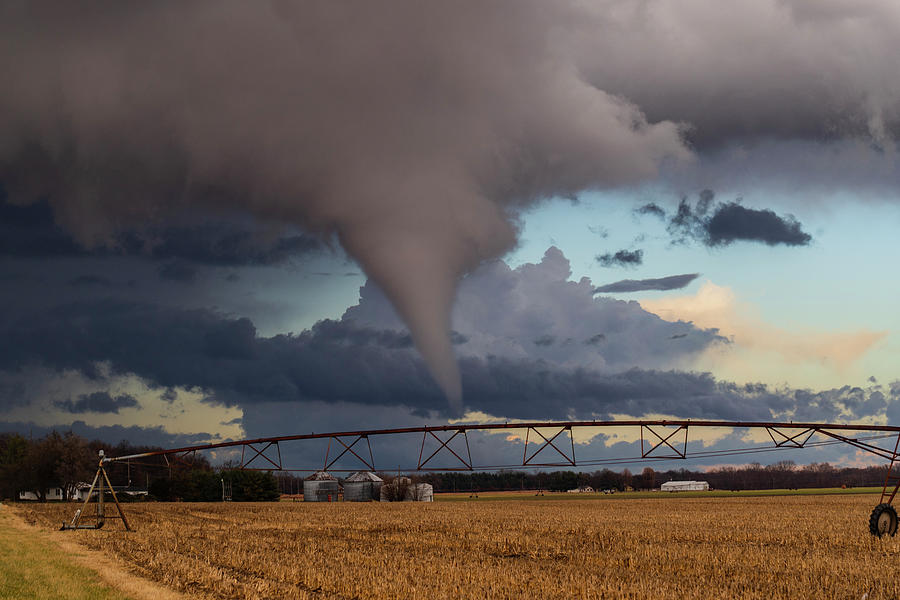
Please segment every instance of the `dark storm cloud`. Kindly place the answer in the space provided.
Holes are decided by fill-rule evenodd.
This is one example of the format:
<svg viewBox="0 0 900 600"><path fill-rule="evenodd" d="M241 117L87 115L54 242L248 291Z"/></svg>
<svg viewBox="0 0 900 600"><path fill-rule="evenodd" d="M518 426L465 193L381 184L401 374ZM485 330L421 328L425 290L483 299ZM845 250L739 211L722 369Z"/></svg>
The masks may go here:
<svg viewBox="0 0 900 600"><path fill-rule="evenodd" d="M0 255L21 258L138 256L160 261L181 260L209 266L253 266L283 264L292 260L323 252L326 248L321 240L311 235L264 232L259 226L218 218L206 218L203 223L177 224L130 229L112 234L106 245L86 248L77 242L71 234L56 224L51 206L44 199L27 206L16 206L5 200L0 193Z"/></svg>
<svg viewBox="0 0 900 600"><path fill-rule="evenodd" d="M55 401L54 406L66 412L73 413L113 413L118 414L120 409L139 406L137 401L132 395L124 394L113 397L108 393L103 391L93 392L93 393L80 395L75 401L69 399L62 401Z"/></svg>
<svg viewBox="0 0 900 600"><path fill-rule="evenodd" d="M698 241L710 247L726 246L738 241L759 242L767 245L806 246L812 241L811 236L803 231L801 223L791 215L780 216L770 209L755 209L744 207L738 202L714 203L714 193L705 189L700 195L696 204L692 206L686 197L682 199L675 214L670 219L667 229L675 242L683 243L690 239Z"/></svg>
<svg viewBox="0 0 900 600"><path fill-rule="evenodd" d="M864 389L852 386L843 387L816 392L808 390L780 390L787 399L795 404L796 408L792 416L794 421L823 421L834 422L849 418L854 419L871 418L884 412L888 405L888 399L883 392L875 388ZM900 395L894 393L890 399L891 403L900 400Z"/></svg>
<svg viewBox="0 0 900 600"><path fill-rule="evenodd" d="M378 346L389 350L406 349L412 349L414 346L412 338L407 330L378 329L355 322L351 319L338 321L329 319L325 319L314 324L310 331L315 338L326 339L333 343L351 346ZM451 340L454 345L462 345L468 341L467 337L455 331L451 331Z"/></svg>
<svg viewBox="0 0 900 600"><path fill-rule="evenodd" d="M22 257L47 258L53 257L86 255L86 251L73 240L72 236L54 223L52 209L45 201L23 206L17 206L8 202L1 187L0 189L0 255Z"/></svg>
<svg viewBox="0 0 900 600"><path fill-rule="evenodd" d="M403 334L352 330L352 324L319 323L318 327L298 335L258 336L252 323L246 319L230 319L206 310L181 310L107 300L99 303L66 305L42 314L40 321L25 316L3 334L9 341L0 352L0 364L4 370L26 365L43 365L57 370L74 369L94 379L100 377L96 363L108 360L113 373L133 373L158 386L200 388L215 391L218 397L236 397L252 402L254 397L282 401L319 398L370 403L393 404L404 401L413 405L444 407L445 401L422 362L416 358Z"/></svg>
<svg viewBox="0 0 900 600"><path fill-rule="evenodd" d="M602 333L598 333L583 341L585 345L592 345L590 346L596 345L606 340L606 335Z"/></svg>
<svg viewBox="0 0 900 600"><path fill-rule="evenodd" d="M102 382L95 364L102 361L113 374L135 373L151 385L203 390L212 402L252 409L255 404L314 401L388 407L406 407L418 414L453 415L421 359L396 332L356 331L352 322L326 322L298 335L260 336L248 319L230 319L209 311L183 311L151 306L108 302L93 306L71 305L59 308L40 320L24 319L2 333L7 342L0 351L0 367L8 373L26 365L41 365L58 370L78 370ZM889 404L888 395L877 389L848 388L818 392L786 389L777 390L758 384L741 386L715 379L710 374L651 369L608 371L562 365L538 359L489 355L460 358L468 408L511 418L601 418L612 413L639 415L661 413L684 417L766 420L790 410L794 419L825 420L879 415ZM57 404L71 412L110 411L133 404L131 399L100 393ZM889 393L900 401L900 384Z"/></svg>
<svg viewBox="0 0 900 600"><path fill-rule="evenodd" d="M669 276L661 278L654 278L639 280L623 280L595 288L595 293L620 293L644 291L657 290L667 290L682 289L699 277L698 273L686 274Z"/></svg>
<svg viewBox="0 0 900 600"><path fill-rule="evenodd" d="M88 425L83 421L76 421L70 424L55 426L46 426L38 425L32 422L0 422L0 433L11 432L32 436L37 439L54 431L65 432L70 431L89 440L99 440L111 445L117 444L124 440L135 446L154 446L166 448L176 448L206 443L211 440L224 441L209 433L173 434L161 427L117 426L94 426Z"/></svg>
<svg viewBox="0 0 900 600"><path fill-rule="evenodd" d="M161 279L182 283L191 283L195 281L198 272L195 268L183 261L177 260L162 264L158 269L158 274Z"/></svg>
<svg viewBox="0 0 900 600"><path fill-rule="evenodd" d="M758 241L771 246L780 244L790 246L808 245L812 239L810 235L802 231L802 225L792 216L780 217L770 210L749 209L733 202L719 206L706 225L708 245L715 246L727 245L735 241Z"/></svg>
<svg viewBox="0 0 900 600"><path fill-rule="evenodd" d="M391 332L353 331L351 323L324 322L312 330L295 336L260 337L247 319L228 319L208 311L185 311L108 301L95 305L76 304L58 308L39 321L25 318L3 336L9 341L0 354L4 368L11 369L28 364L39 364L59 370L75 369L96 377L96 362L107 361L114 373L134 373L155 384L167 387L179 386L209 390L219 401L245 405L261 400L284 401L316 399L387 405L408 405L420 410L442 410L446 404L422 362L408 347L408 343ZM471 359L467 364L479 374L481 359ZM523 368L534 369L538 363L529 362ZM79 328L70 327L71 322L79 322ZM483 387L488 382L480 381L475 387Z"/></svg>
<svg viewBox="0 0 900 600"><path fill-rule="evenodd" d="M259 337L248 319L231 320L207 311L176 311L155 307L109 303L92 308L76 305L63 307L39 324L27 319L6 336L10 343L3 355L5 368L15 368L27 357L54 368L94 371L93 362L106 359L115 373L134 373L158 385L207 389L219 402L247 406L259 401L323 400L392 406L403 405L420 410L445 410L443 398L420 359L390 333L352 332L352 325L326 322L298 336ZM466 392L473 408L508 416L561 418L571 410L582 415L615 410L665 410L672 414L684 414L699 403L710 410L704 413L725 418L735 412L739 403L732 390L719 402L723 389L709 375L633 370L623 374L605 374L583 369L564 369L539 360L463 357L462 362ZM88 400L71 408L88 410ZM110 398L95 398L99 407ZM74 321L80 322L76 330L67 325Z"/></svg>
<svg viewBox="0 0 900 600"><path fill-rule="evenodd" d="M161 260L172 258L183 259L214 266L269 265L284 263L295 257L300 257L323 251L324 247L320 239L307 235L293 235L277 238L269 243L260 235L245 229L240 229L235 226L205 226L171 228L163 231L162 242L152 245L148 255Z"/></svg>
<svg viewBox="0 0 900 600"><path fill-rule="evenodd" d="M23 406L28 404L28 398L26 394L26 383L22 378L10 377L3 377L0 371L0 411L9 410L18 406Z"/></svg>
<svg viewBox="0 0 900 600"><path fill-rule="evenodd" d="M664 209L658 205L654 203L647 203L638 208L633 211L639 215L652 215L660 218L665 220L666 214Z"/></svg>
<svg viewBox="0 0 900 600"><path fill-rule="evenodd" d="M716 380L709 374L634 369L614 374L605 374L590 370L553 368L545 363L524 361L495 357L484 359L462 359L466 397L479 399L478 409L490 414L529 419L548 417L563 419L570 415L586 418L601 418L613 413L639 415L656 412L687 417L702 415L724 419L769 419L773 408L782 406L784 400L771 393L752 394L738 386Z"/></svg>
<svg viewBox="0 0 900 600"><path fill-rule="evenodd" d="M893 74L895 57L900 50L900 24L894 3L889 0L860 2L853 0L738 0L722 3L711 0L691 0L674 4L631 1L614 3L602 2L593 7L599 19L583 32L580 47L588 56L581 63L586 77L602 89L625 96L643 108L651 120L663 118L691 123L690 140L701 152L728 144L763 138L782 140L801 139L821 141L858 137L889 146L900 130L900 94Z"/></svg>
<svg viewBox="0 0 900 600"><path fill-rule="evenodd" d="M543 335L532 342L538 346L550 346L554 344L556 340L555 336L551 335Z"/></svg>
<svg viewBox="0 0 900 600"><path fill-rule="evenodd" d="M94 286L101 287L108 287L112 285L112 282L106 277L94 275L82 275L71 279L67 283L68 285L76 287Z"/></svg>
<svg viewBox="0 0 900 600"><path fill-rule="evenodd" d="M391 330L377 330L373 328L356 326L347 322L331 320L323 320L315 324L312 329L313 334L318 337L330 339L336 343L344 343L350 345L375 345L390 349L413 348L413 342L410 333Z"/></svg>
<svg viewBox="0 0 900 600"><path fill-rule="evenodd" d="M643 250L638 249L633 251L623 249L613 253L606 253L595 257L597 262L602 266L607 267L628 267L641 265L643 262Z"/></svg>

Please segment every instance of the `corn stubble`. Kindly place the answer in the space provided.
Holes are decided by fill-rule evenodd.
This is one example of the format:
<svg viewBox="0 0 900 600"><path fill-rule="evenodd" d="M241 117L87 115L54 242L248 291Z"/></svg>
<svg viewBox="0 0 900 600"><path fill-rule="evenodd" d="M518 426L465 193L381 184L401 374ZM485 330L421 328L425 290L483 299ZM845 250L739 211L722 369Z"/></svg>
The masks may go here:
<svg viewBox="0 0 900 600"><path fill-rule="evenodd" d="M125 507L136 531L127 534L116 521L103 530L67 532L87 546L117 555L138 573L200 598L335 598L390 599L411 597L442 598L720 598L892 598L900 597L900 538L874 539L867 531L867 518L876 498L867 495L745 498L536 501L520 500L423 504L132 504ZM71 505L48 505L23 508L27 518L49 529L71 517Z"/></svg>

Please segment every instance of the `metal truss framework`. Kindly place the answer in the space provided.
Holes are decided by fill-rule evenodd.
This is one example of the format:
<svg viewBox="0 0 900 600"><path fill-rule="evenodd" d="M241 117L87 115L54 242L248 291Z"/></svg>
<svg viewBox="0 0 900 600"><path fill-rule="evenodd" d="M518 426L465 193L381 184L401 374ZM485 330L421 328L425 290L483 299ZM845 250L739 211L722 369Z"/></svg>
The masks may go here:
<svg viewBox="0 0 900 600"><path fill-rule="evenodd" d="M241 449L240 467L244 469L311 472L321 467L286 468L281 457L281 443L308 440L329 440L321 470L340 472L360 469L377 470L370 438L384 436L421 435L420 451L414 466L408 466L404 471L459 471L588 466L678 460L806 448L831 444L846 444L889 461L880 501L891 505L900 487L900 427L883 425L758 422L691 420L622 420L604 421L532 422L449 425L323 433L314 433L233 441L171 449L103 459L108 463L161 455L171 467L170 459L189 466L198 452L229 448ZM604 433L617 428L639 429L641 455L621 458L576 458L575 429ZM473 461L468 432L495 432L509 430L509 438L523 441L522 462L517 464L495 465ZM699 428L764 429L772 445L709 451L699 447L689 447L689 431ZM357 469L332 468L345 456L359 462ZM451 460L452 466L436 466L438 456ZM872 441L890 438L887 448Z"/></svg>

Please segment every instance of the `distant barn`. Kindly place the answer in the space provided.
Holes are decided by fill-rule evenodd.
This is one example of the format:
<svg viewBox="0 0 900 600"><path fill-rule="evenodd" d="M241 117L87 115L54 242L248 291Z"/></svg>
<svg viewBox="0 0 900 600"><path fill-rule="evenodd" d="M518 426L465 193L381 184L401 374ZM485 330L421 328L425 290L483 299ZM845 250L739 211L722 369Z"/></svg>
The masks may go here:
<svg viewBox="0 0 900 600"><path fill-rule="evenodd" d="M670 481L662 484L660 490L670 492L687 491L709 491L709 484L705 481Z"/></svg>

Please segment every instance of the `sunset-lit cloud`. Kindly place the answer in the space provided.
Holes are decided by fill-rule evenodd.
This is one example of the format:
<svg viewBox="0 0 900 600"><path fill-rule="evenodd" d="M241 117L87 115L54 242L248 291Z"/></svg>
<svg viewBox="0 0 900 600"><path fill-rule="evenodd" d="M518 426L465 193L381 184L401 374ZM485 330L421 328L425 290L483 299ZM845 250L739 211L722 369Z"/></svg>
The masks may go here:
<svg viewBox="0 0 900 600"><path fill-rule="evenodd" d="M669 321L687 321L702 329L717 329L720 334L732 340L733 344L709 348L697 361L698 368L709 369L722 377L738 381L760 381L773 384L787 383L796 386L838 385L849 377L858 380L870 374L856 372L855 367L859 360L886 338L888 331L826 331L803 328L786 329L767 323L753 303L739 300L730 288L706 281L694 295L641 300L641 307Z"/></svg>

